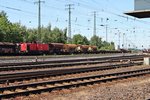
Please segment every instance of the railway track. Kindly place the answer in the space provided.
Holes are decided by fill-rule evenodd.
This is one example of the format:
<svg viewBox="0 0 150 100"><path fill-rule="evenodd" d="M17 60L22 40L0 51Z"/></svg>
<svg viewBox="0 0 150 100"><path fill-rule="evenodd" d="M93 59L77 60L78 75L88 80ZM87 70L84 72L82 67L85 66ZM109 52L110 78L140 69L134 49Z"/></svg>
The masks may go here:
<svg viewBox="0 0 150 100"><path fill-rule="evenodd" d="M79 58L81 57L71 58L67 58L63 59L65 58L57 59L59 58L51 59L43 60L31 59L33 60L29 59L31 61L26 60L28 61L23 60L23 62L21 61L14 60L17 62L13 62L8 60L3 60L7 62L2 62L0 63L0 67L9 66L14 66L29 65L36 65L40 64L53 63L58 63L71 62L75 62L88 61L103 60L108 60L123 59L127 59L138 58L142 58L145 56L143 55L128 55L124 56L108 56L104 57L106 56L102 57L83 57Z"/></svg>
<svg viewBox="0 0 150 100"><path fill-rule="evenodd" d="M0 88L1 92L0 95L0 99L5 98L9 98L22 95L26 95L35 94L43 92L48 92L54 90L62 89L67 88L83 86L95 84L95 83L110 82L115 80L119 80L133 77L142 76L148 74L150 74L150 68L144 68L146 69L141 69L129 71L125 71L113 73L107 74L97 75L84 77L76 78L65 79L56 81L48 81L40 82L29 84L25 84L21 85L13 86L4 87Z"/></svg>
<svg viewBox="0 0 150 100"><path fill-rule="evenodd" d="M134 59L139 59L137 58L142 59L143 59L144 56L142 55L135 55L131 56L123 56L109 57L96 57L92 58L94 57L90 58L81 58L67 59L63 60L65 59L58 59L47 61L39 61L35 62L37 61L29 62L25 62L11 63L0 63L0 67L4 67L9 66L7 67L11 66L15 66L30 65L36 65L43 64L54 63L52 64L59 63L64 63L73 62L71 63L76 62L84 62L84 60L87 64L88 61L107 61L105 60L109 61L120 60L124 60L129 59L127 60Z"/></svg>
<svg viewBox="0 0 150 100"><path fill-rule="evenodd" d="M88 61L72 62L55 63L49 63L34 65L36 64L30 65L31 64L27 65L22 65L18 66L20 65L16 66L17 65L13 66L4 66L0 67L0 72L4 71L8 71L23 70L35 69L48 68L55 68L59 67L57 68L62 67L72 66L79 65L85 65L89 64L87 65L98 64L111 63L120 62L120 59L109 59L105 60L102 60ZM123 62L126 62L130 60L131 61L141 61L144 59L140 57L136 57L138 58L123 58Z"/></svg>
<svg viewBox="0 0 150 100"><path fill-rule="evenodd" d="M127 67L137 65L141 65L144 63L142 62L136 62L132 63L120 64L106 65L93 67L77 68L71 69L73 68L67 69L52 70L36 71L32 71L22 72L12 73L8 73L0 74L0 83L10 82L19 81L34 79L48 77L53 76L57 76L69 74L73 74L87 72L97 71L104 70L112 69L116 68Z"/></svg>
<svg viewBox="0 0 150 100"><path fill-rule="evenodd" d="M25 59L23 60L28 59L33 59L37 57L40 59L51 58L64 58L79 57L84 57L82 56L87 57L102 56L112 56L123 55L119 53L115 53L117 54L81 54L67 55L45 55L41 56L43 55L39 56L41 55L34 56L36 55L30 56L0 56L0 60L12 60L16 59L14 60ZM136 54L127 53L123 53L126 55L134 55Z"/></svg>

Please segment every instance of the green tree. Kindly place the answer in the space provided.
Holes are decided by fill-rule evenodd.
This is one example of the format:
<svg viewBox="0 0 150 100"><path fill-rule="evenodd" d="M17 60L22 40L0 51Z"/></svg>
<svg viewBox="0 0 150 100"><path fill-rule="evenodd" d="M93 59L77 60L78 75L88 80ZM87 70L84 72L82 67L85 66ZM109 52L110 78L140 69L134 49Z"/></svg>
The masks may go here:
<svg viewBox="0 0 150 100"><path fill-rule="evenodd" d="M37 29L28 29L27 31L26 38L26 42L32 42L37 40Z"/></svg>
<svg viewBox="0 0 150 100"><path fill-rule="evenodd" d="M114 42L109 43L105 41L102 43L102 47L99 49L104 50L115 50L115 47Z"/></svg>
<svg viewBox="0 0 150 100"><path fill-rule="evenodd" d="M35 41L39 41L45 43L55 42L60 43L65 43L66 41L66 30L62 30L56 27L53 29L51 29L51 25L50 24L46 27L42 26L41 29L40 40L37 39L39 39L38 36L37 30L38 31L37 29L28 29L27 31L26 40L30 42Z"/></svg>
<svg viewBox="0 0 150 100"><path fill-rule="evenodd" d="M114 42L111 42L110 45L110 50L115 50L115 46Z"/></svg>
<svg viewBox="0 0 150 100"><path fill-rule="evenodd" d="M7 16L5 12L3 11L1 12L0 13L0 34L2 37L0 39L1 42L5 41L6 42L22 42L23 40L23 38L21 34L20 35L21 30L25 30L24 31L26 30L22 27L24 26L22 26L18 23L12 23L9 21Z"/></svg>
<svg viewBox="0 0 150 100"><path fill-rule="evenodd" d="M11 39L11 42L22 42L23 41L23 37L25 36L23 34L25 34L24 32L25 32L25 29L23 29L23 27L20 25L20 23L13 23L13 24L12 23L10 27L11 27L11 32L10 33L12 34L9 37ZM22 33L23 33L23 34Z"/></svg>
<svg viewBox="0 0 150 100"><path fill-rule="evenodd" d="M0 31L0 41L2 42L4 39L4 33L1 29Z"/></svg>
<svg viewBox="0 0 150 100"><path fill-rule="evenodd" d="M61 43L65 43L66 40L65 40L63 31L58 28L55 27L50 34L50 38L51 42Z"/></svg>
<svg viewBox="0 0 150 100"><path fill-rule="evenodd" d="M64 43L67 43L67 29L66 27L63 31L62 37L63 36Z"/></svg>
<svg viewBox="0 0 150 100"><path fill-rule="evenodd" d="M43 33L42 35L42 39L41 39L43 43L49 43L50 41L49 37L49 33L45 32L47 33Z"/></svg>
<svg viewBox="0 0 150 100"><path fill-rule="evenodd" d="M5 41L4 39L8 38L6 37L7 33L11 32L10 31L10 27L8 26L10 26L10 22L8 21L6 13L3 11L1 12L0 13L0 32L2 33L0 33L2 37L0 41L0 42Z"/></svg>
<svg viewBox="0 0 150 100"><path fill-rule="evenodd" d="M84 36L81 35L81 34L77 34L73 36L72 42L73 44L77 44L88 45L89 43L88 39Z"/></svg>
<svg viewBox="0 0 150 100"><path fill-rule="evenodd" d="M83 44L83 36L81 34L77 34L73 36L72 41L73 44Z"/></svg>
<svg viewBox="0 0 150 100"><path fill-rule="evenodd" d="M101 38L95 35L92 37L91 36L90 45L98 46L96 47L100 48L102 47L102 42Z"/></svg>
<svg viewBox="0 0 150 100"><path fill-rule="evenodd" d="M90 44L88 39L84 36L83 39L83 45L89 45Z"/></svg>

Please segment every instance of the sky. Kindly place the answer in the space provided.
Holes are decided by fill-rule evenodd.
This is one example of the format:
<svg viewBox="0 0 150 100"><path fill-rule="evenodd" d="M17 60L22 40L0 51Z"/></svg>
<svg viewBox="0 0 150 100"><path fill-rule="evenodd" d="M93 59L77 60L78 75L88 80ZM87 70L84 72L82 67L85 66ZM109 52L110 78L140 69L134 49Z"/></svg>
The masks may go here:
<svg viewBox="0 0 150 100"><path fill-rule="evenodd" d="M122 13L129 11L133 11L134 9L134 0L42 0L44 1L41 5L41 23L43 26L47 26L48 24L52 24L52 28L57 27L61 29L65 29L68 25L68 10L66 9L68 4L73 4L72 8L71 18L72 32L72 36L75 34L81 34L89 39L93 36L94 19L94 15L93 12L96 11L96 35L101 37L103 39L101 40L106 40L106 28L107 26L108 42L115 42L115 46L119 45L119 39L120 41L120 45L124 44L124 48L131 48L136 47L142 49L146 48L150 48L150 26L149 28L150 23L150 19L139 19L125 15L125 14ZM0 11L3 11L2 10L6 12L8 17L11 22L19 22L23 25L24 25L28 28L37 28L38 26L38 5L34 2L37 2L37 0L0 0Z"/></svg>

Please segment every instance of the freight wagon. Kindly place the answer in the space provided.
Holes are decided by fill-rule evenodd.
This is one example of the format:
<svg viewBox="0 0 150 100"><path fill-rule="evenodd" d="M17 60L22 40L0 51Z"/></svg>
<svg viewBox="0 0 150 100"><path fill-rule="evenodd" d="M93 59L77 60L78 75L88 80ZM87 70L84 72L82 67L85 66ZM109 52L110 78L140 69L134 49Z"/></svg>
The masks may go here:
<svg viewBox="0 0 150 100"><path fill-rule="evenodd" d="M22 55L22 54L24 55L29 54L27 55L43 54L77 54L82 53L86 54L91 53L130 53L130 51L122 49L115 51L117 50L113 51L99 50L98 51L97 46L83 45L77 44L79 45L74 44L70 44L56 43L47 43L49 44L41 43L12 43L4 42L0 42L0 55L5 55L9 54L7 55L17 54Z"/></svg>
<svg viewBox="0 0 150 100"><path fill-rule="evenodd" d="M5 42L0 42L0 55L14 54L17 52L16 48L16 44Z"/></svg>

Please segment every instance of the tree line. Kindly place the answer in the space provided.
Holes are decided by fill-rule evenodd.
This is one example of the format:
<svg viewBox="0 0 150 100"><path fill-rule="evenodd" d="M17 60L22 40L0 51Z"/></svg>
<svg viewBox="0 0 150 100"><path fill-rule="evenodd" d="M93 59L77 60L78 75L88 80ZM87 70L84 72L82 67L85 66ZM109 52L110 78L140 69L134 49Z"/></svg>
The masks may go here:
<svg viewBox="0 0 150 100"><path fill-rule="evenodd" d="M30 42L39 41L43 43L67 43L67 28L62 30L56 27L52 29L50 24L45 27L43 25L41 28L41 34L38 34L38 29L36 28L27 28L26 26L22 26L21 23L13 23L8 20L8 18L7 14L3 11L1 11L0 14L0 42L11 42L15 43L26 42ZM70 43L75 44L90 45L94 45L98 47L99 49L106 50L114 50L115 48L115 46L113 42L110 43L105 41L102 41L102 38L98 36L94 35L96 36L91 37L91 39L89 40L84 36L80 34L75 34L72 38Z"/></svg>

